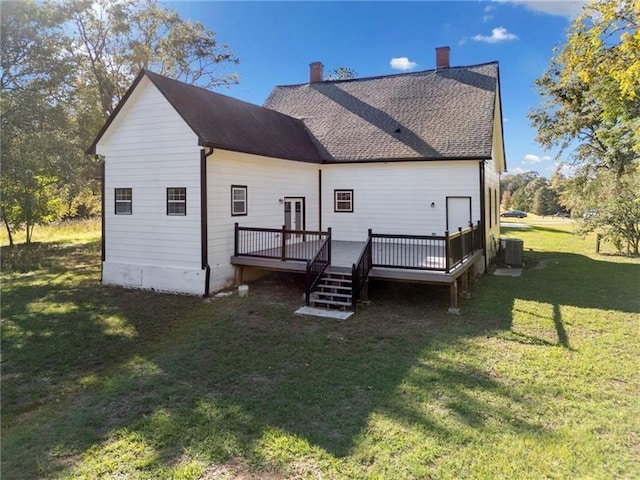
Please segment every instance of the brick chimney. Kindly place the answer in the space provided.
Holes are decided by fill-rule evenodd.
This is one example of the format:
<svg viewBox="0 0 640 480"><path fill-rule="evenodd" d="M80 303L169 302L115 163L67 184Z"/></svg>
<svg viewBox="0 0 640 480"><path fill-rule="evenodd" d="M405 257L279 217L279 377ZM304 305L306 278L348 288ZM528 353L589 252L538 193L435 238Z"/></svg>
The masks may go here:
<svg viewBox="0 0 640 480"><path fill-rule="evenodd" d="M310 64L310 83L317 83L323 81L323 64L320 62L314 62Z"/></svg>
<svg viewBox="0 0 640 480"><path fill-rule="evenodd" d="M450 46L444 46L442 47L436 47L436 68L439 69L450 68Z"/></svg>

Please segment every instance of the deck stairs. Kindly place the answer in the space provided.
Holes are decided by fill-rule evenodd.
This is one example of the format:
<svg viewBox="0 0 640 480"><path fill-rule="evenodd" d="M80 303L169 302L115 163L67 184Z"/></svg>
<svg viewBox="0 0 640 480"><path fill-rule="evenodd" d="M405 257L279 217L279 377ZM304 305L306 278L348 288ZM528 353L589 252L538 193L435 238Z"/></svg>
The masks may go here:
<svg viewBox="0 0 640 480"><path fill-rule="evenodd" d="M311 307L348 311L353 311L352 296L352 275L350 269L330 267L325 272L318 283L314 288L309 298L309 303Z"/></svg>

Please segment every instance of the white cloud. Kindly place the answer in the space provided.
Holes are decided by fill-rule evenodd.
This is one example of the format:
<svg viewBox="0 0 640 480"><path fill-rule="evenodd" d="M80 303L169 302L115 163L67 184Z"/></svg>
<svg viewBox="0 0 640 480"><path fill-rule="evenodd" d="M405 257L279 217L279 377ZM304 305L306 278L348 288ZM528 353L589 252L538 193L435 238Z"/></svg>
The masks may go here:
<svg viewBox="0 0 640 480"><path fill-rule="evenodd" d="M509 169L509 174L516 175L524 173L526 173L530 170L525 170L519 167L515 167L517 168Z"/></svg>
<svg viewBox="0 0 640 480"><path fill-rule="evenodd" d="M527 9L538 12L556 16L562 16L572 18L574 18L581 14L583 9L587 2L586 0L560 1L550 1L528 0L530 1L514 2L515 3L522 3Z"/></svg>
<svg viewBox="0 0 640 480"><path fill-rule="evenodd" d="M529 163L533 163L546 162L551 160L551 157L547 155L540 157L537 155L531 154L527 154L523 157L523 161Z"/></svg>
<svg viewBox="0 0 640 480"><path fill-rule="evenodd" d="M540 13L556 16L564 16L572 19L578 16L582 11L588 0L503 0L493 0L500 2L506 2L518 5L524 6L526 9Z"/></svg>
<svg viewBox="0 0 640 480"><path fill-rule="evenodd" d="M400 70L404 71L413 69L419 65L415 62L411 61L406 57L399 57L390 59L390 66L394 69Z"/></svg>
<svg viewBox="0 0 640 480"><path fill-rule="evenodd" d="M496 7L492 5L489 5L484 8L484 15L482 19L485 23L493 19L494 15L489 12L496 10Z"/></svg>
<svg viewBox="0 0 640 480"><path fill-rule="evenodd" d="M572 166L567 164L561 163L556 163L555 166L555 171L559 171L558 172L566 177L572 177L575 172L575 168Z"/></svg>
<svg viewBox="0 0 640 480"><path fill-rule="evenodd" d="M497 27L492 30L492 34L490 36L486 36L478 34L473 37L473 40L485 42L493 44L494 43L505 42L514 40L518 39L517 35L510 33L503 27Z"/></svg>

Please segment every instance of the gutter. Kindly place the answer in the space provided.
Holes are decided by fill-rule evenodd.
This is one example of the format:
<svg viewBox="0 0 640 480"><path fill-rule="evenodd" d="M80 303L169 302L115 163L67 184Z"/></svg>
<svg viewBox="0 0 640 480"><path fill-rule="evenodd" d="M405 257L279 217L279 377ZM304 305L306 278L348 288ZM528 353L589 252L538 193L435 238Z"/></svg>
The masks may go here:
<svg viewBox="0 0 640 480"><path fill-rule="evenodd" d="M205 285L203 297L208 297L210 293L210 275L211 269L208 263L208 212L207 207L208 203L207 190L207 159L214 153L214 149L208 145L208 152L203 149L200 150L200 184L201 216L201 267L205 272Z"/></svg>
<svg viewBox="0 0 640 480"><path fill-rule="evenodd" d="M105 221L106 216L105 213L105 194L106 172L106 165L104 157L101 161L101 262L100 269L101 273L100 280L102 283L103 279L103 265L106 259L106 241L105 236L106 232Z"/></svg>

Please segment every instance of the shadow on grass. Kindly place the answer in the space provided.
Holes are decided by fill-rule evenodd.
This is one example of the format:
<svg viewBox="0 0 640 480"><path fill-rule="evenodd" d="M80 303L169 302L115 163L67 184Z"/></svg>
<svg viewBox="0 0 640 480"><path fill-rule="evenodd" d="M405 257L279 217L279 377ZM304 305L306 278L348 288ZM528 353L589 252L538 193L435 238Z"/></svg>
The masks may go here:
<svg viewBox="0 0 640 480"><path fill-rule="evenodd" d="M552 226L547 226L535 225L524 223L518 223L514 225L509 223L501 222L500 226L502 233L523 231L530 232L544 232L557 234L565 236L566 235L570 236L575 234L573 232L562 229L555 228Z"/></svg>
<svg viewBox="0 0 640 480"><path fill-rule="evenodd" d="M344 323L294 317L291 312L300 305L302 291L294 284L271 279L252 285L249 298L230 297L204 302L200 299L100 287L96 253L90 266L79 250L62 251L48 269L31 275L16 275L3 295L3 474L11 476L56 476L76 455L90 453L96 458L115 454L104 446L133 431L154 453L153 465L170 468L186 453L218 463L236 457L250 458L257 466L285 464L287 447L270 445L269 432L276 428L293 442L302 441L335 457L347 457L368 429L372 413L380 414L452 442L459 442L489 422L498 423L507 431L552 435L519 412L527 408L527 400L514 388L500 383L479 367L449 353L468 338L511 329L514 299L529 299L553 304L552 315L560 346L569 347L569 336L562 322L560 305L637 311L639 299L599 285L596 278L638 282L638 265L600 263L578 255L552 254L545 268L527 270L521 279L484 278L471 302L463 303L468 316L447 316L447 289L372 282L369 304L363 305L356 316ZM522 340L545 346L545 342L522 336Z"/></svg>

